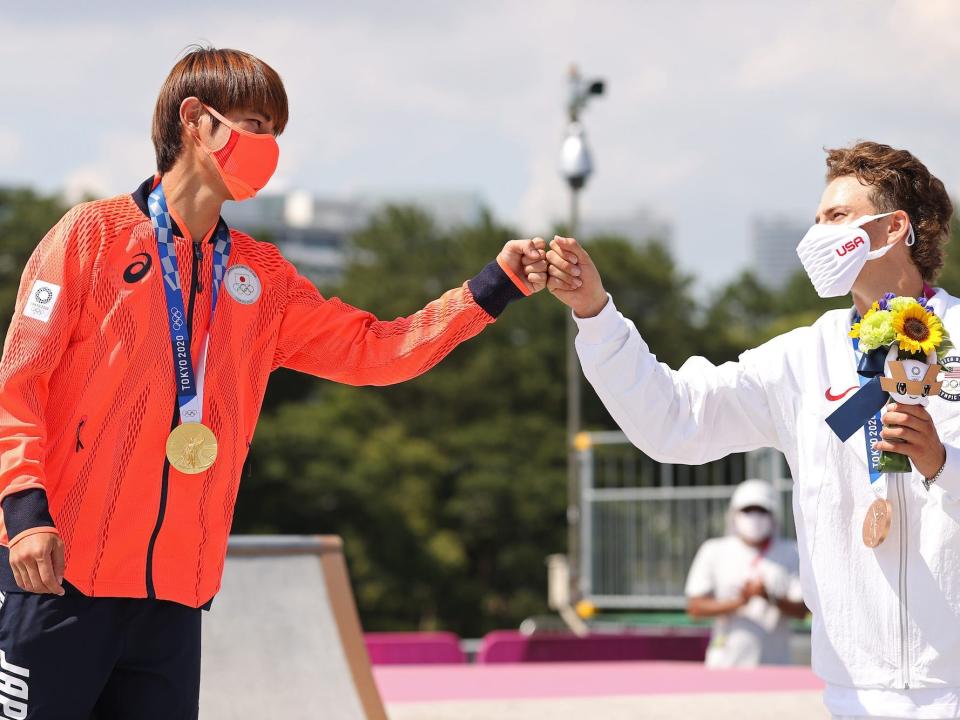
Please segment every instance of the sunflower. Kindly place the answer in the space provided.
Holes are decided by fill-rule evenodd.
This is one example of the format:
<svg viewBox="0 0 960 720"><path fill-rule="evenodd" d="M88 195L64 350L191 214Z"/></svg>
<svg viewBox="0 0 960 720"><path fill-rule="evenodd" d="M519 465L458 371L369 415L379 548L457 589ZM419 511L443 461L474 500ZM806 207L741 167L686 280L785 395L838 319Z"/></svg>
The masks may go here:
<svg viewBox="0 0 960 720"><path fill-rule="evenodd" d="M928 354L936 350L943 341L944 331L941 321L936 315L929 313L919 304L915 303L901 309L894 313L893 323L897 341L901 350L915 354Z"/></svg>

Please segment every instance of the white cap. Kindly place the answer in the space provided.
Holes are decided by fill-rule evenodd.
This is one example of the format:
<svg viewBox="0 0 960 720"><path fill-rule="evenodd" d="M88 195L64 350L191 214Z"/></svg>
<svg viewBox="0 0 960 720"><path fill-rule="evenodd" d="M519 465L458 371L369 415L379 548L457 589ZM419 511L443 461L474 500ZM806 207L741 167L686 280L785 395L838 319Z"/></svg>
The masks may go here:
<svg viewBox="0 0 960 720"><path fill-rule="evenodd" d="M757 479L748 479L738 485L731 500L731 508L736 512L747 507L757 506L765 509L772 514L776 513L778 504L777 493L773 486L768 481Z"/></svg>

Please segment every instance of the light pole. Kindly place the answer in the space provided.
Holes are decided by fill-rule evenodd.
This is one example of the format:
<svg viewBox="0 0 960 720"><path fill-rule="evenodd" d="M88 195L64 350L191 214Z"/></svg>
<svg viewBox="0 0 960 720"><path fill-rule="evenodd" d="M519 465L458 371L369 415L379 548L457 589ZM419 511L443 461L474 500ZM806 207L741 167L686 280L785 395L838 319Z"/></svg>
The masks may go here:
<svg viewBox="0 0 960 720"><path fill-rule="evenodd" d="M592 96L603 95L605 87L604 81L599 79L583 80L576 66L572 66L569 75L569 93L567 107L568 121L561 149L561 170L570 188L570 207L569 234L575 238L579 231L579 194L593 170L592 159L587 145L585 129L580 121L580 116ZM568 527L568 551L571 584L576 594L580 590L579 531L581 511L578 466L574 442L581 428L582 406L580 367L574 343L577 329L572 318L568 313L566 322L567 406L568 499L567 513Z"/></svg>

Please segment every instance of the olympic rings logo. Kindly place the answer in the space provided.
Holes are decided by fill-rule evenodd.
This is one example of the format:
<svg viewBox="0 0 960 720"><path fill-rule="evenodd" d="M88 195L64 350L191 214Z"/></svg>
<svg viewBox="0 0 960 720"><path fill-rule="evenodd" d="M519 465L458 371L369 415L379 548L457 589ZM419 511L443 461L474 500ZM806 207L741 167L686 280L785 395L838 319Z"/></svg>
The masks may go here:
<svg viewBox="0 0 960 720"><path fill-rule="evenodd" d="M36 302L42 305L48 304L53 299L53 293L51 289L46 287L41 287L36 290L34 297Z"/></svg>
<svg viewBox="0 0 960 720"><path fill-rule="evenodd" d="M182 314L178 308L173 308L171 311L171 322L173 329L179 331L183 327L184 323Z"/></svg>
<svg viewBox="0 0 960 720"><path fill-rule="evenodd" d="M248 296L256 292L255 288L252 284L246 283L235 283L233 286L234 291Z"/></svg>

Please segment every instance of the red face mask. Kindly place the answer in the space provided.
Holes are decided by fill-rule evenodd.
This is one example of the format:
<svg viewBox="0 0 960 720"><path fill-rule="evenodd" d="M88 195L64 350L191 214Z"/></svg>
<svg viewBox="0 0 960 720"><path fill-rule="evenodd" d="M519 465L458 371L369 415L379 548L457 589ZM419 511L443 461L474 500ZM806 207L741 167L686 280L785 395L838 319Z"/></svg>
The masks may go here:
<svg viewBox="0 0 960 720"><path fill-rule="evenodd" d="M279 156L279 147L273 135L269 133L260 134L247 131L238 127L209 106L203 105L207 111L230 129L230 134L225 144L217 150L211 150L201 143L213 160L216 167L234 200L244 200L254 197L267 183L276 170Z"/></svg>

